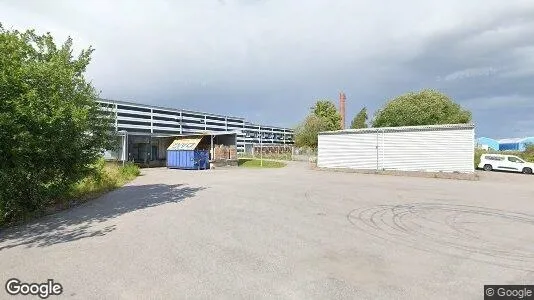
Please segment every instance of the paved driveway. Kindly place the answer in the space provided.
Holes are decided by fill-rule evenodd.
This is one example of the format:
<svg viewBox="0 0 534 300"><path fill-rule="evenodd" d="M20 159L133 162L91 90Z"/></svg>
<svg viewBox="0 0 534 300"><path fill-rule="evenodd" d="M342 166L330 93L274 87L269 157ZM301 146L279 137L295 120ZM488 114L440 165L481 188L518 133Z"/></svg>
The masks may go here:
<svg viewBox="0 0 534 300"><path fill-rule="evenodd" d="M221 169L201 172L160 169L143 170L143 175L130 184L87 204L40 220L27 226L0 232L0 279L3 285L8 278L16 277L26 282L43 282L50 277L63 285L65 298L90 299L202 298L233 299L248 298L322 299L482 299L484 284L534 284L534 176L483 173L479 182L309 171L304 164L295 163L286 168L269 170ZM6 291L0 291L0 298L6 298Z"/></svg>

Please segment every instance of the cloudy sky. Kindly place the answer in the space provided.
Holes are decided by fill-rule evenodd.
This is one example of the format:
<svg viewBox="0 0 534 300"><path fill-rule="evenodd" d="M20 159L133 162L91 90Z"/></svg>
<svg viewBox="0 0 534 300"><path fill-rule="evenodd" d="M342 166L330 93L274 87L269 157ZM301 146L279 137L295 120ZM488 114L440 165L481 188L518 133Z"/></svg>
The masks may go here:
<svg viewBox="0 0 534 300"><path fill-rule="evenodd" d="M385 0L195 0L110 1L0 0L0 21L8 28L20 29L33 28L40 32L50 32L61 42L68 36L72 36L78 50L91 45L96 49L87 75L105 98L242 116L253 122L292 127L304 117L316 99L330 99L337 102L338 92L343 91L347 94L348 122L363 105L374 111L396 95L423 88L435 88L447 93L463 106L473 111L478 135L500 138L534 135L534 0L407 0L403 1Z"/></svg>

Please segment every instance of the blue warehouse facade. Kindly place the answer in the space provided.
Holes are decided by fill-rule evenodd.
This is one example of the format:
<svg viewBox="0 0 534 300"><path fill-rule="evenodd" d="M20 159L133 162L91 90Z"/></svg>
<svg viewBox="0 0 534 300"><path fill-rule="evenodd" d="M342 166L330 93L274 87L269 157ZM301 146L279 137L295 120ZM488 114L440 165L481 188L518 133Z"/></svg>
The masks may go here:
<svg viewBox="0 0 534 300"><path fill-rule="evenodd" d="M159 161L161 165L166 159L166 150L176 136L193 135L208 132L236 132L236 152L244 152L245 147L261 143L265 145L292 145L294 141L294 134L292 129L288 128L252 123L243 118L239 117L173 108L163 107L123 101L100 99L98 101L103 110L107 110L114 116L115 128L118 134L120 147L117 151L108 151L105 155L107 159L127 160L139 162Z"/></svg>
<svg viewBox="0 0 534 300"><path fill-rule="evenodd" d="M528 138L507 139L505 139L499 140L499 150L502 151L522 151L526 150L527 145L532 144L534 144L534 137L526 137Z"/></svg>
<svg viewBox="0 0 534 300"><path fill-rule="evenodd" d="M534 137L517 138L507 139L502 139L498 140L485 137L481 137L477 139L477 147L482 148L487 150L504 151L525 151L527 147L530 143L534 145Z"/></svg>

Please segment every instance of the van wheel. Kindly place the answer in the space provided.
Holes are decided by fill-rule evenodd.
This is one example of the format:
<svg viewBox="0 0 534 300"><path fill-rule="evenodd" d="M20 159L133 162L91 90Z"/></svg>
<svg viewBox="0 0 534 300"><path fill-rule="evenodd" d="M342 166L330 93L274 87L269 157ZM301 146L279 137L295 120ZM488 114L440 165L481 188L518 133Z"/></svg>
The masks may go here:
<svg viewBox="0 0 534 300"><path fill-rule="evenodd" d="M532 174L533 172L534 171L530 168L525 168L521 171L525 174Z"/></svg>
<svg viewBox="0 0 534 300"><path fill-rule="evenodd" d="M485 164L483 168L484 170L485 171L492 171L493 168L492 167L490 164L486 164L486 166Z"/></svg>

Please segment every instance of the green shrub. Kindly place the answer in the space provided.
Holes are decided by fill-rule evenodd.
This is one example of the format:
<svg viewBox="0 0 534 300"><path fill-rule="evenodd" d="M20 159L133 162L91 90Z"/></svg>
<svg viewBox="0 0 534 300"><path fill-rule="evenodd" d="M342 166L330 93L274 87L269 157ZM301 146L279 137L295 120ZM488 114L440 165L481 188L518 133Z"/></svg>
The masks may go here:
<svg viewBox="0 0 534 300"><path fill-rule="evenodd" d="M379 109L376 113L373 122L373 127L387 127L408 126L469 123L472 118L471 113L456 103L448 96L436 90L425 89L420 91L407 93L388 101L383 108Z"/></svg>
<svg viewBox="0 0 534 300"><path fill-rule="evenodd" d="M530 162L534 162L534 144L529 144L528 146L527 144L526 150L521 153L521 157L526 160Z"/></svg>
<svg viewBox="0 0 534 300"><path fill-rule="evenodd" d="M40 214L57 203L58 199L66 198L75 183L92 175L96 181L105 181L107 178L99 178L92 165L101 155L101 149L112 149L113 133L111 114L105 113L97 102L98 94L89 81L83 77L91 58L92 48L85 49L76 55L70 38L58 46L50 34L38 35L33 31L6 30L0 25L0 224L24 220Z"/></svg>
<svg viewBox="0 0 534 300"><path fill-rule="evenodd" d="M119 187L132 180L136 177L140 175L140 170L138 166L132 163L127 163L123 166L119 164L111 162L106 162L100 158L94 166L94 173L73 185L69 196L74 199L83 198L91 198L103 193Z"/></svg>
<svg viewBox="0 0 534 300"><path fill-rule="evenodd" d="M102 159L98 159L90 168L92 170L90 174L77 182L72 184L67 188L60 191L55 191L46 197L50 198L42 209L30 211L20 211L17 218L12 218L8 220L0 218L0 227L9 223L17 223L43 215L47 209L69 208L73 202L82 202L97 197L102 194L117 188L132 180L140 174L140 170L138 166L132 163L128 163L123 166L121 164L106 162ZM0 206L0 214L5 215L4 207Z"/></svg>
<svg viewBox="0 0 534 300"><path fill-rule="evenodd" d="M122 177L128 180L130 180L140 175L140 170L138 166L133 163L129 162L122 167L120 167L120 170Z"/></svg>

